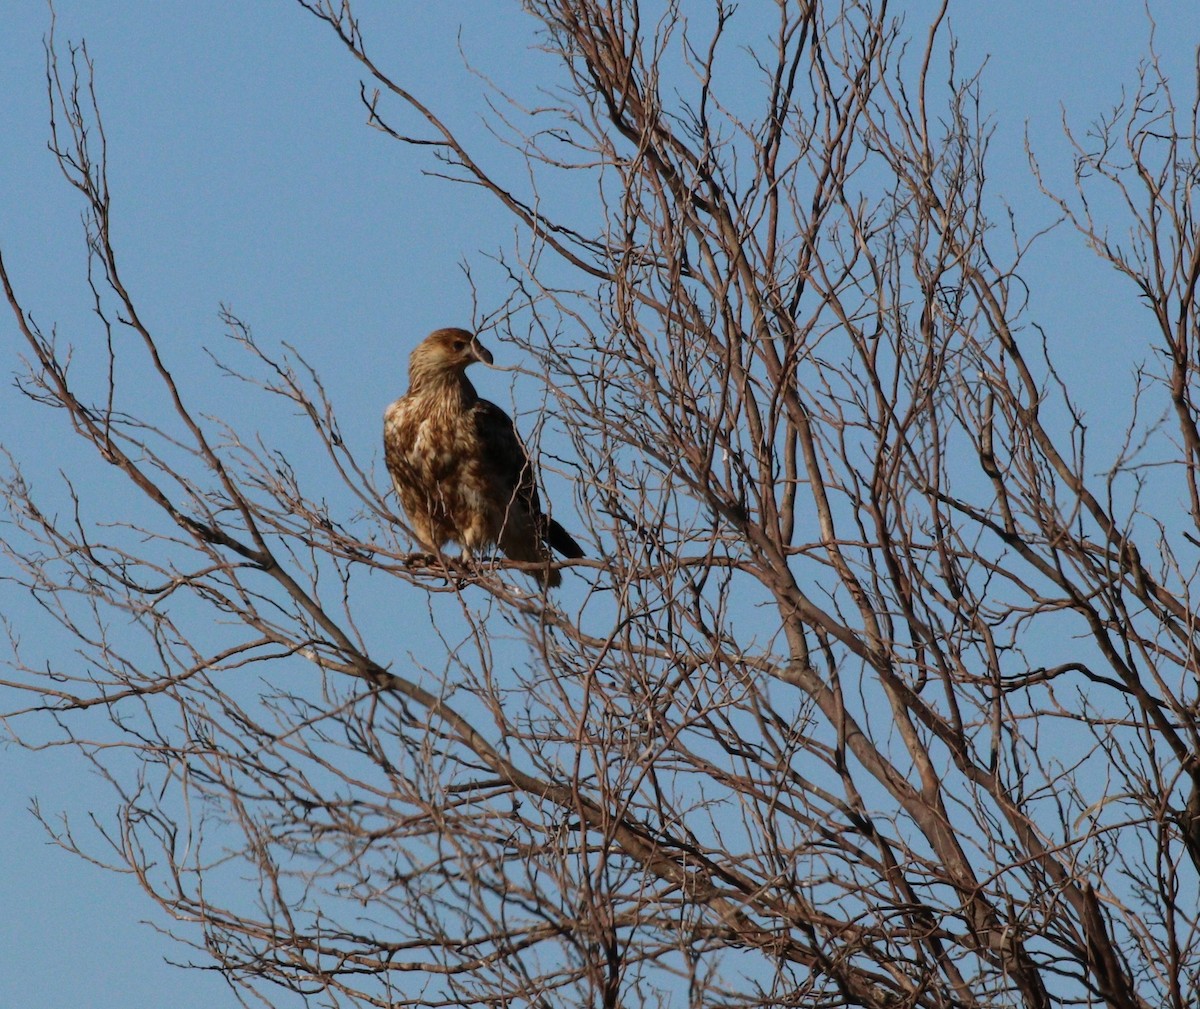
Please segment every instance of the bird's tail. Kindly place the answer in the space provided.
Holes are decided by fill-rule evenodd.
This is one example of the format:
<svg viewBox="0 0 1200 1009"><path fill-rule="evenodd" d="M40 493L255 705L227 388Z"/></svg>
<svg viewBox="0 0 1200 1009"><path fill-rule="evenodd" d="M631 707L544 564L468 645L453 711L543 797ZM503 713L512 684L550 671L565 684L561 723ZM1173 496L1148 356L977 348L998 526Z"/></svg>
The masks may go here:
<svg viewBox="0 0 1200 1009"><path fill-rule="evenodd" d="M545 568L531 572L543 584L549 587L557 587L562 581L561 573L550 566L551 556L550 547L569 558L576 559L585 556L583 550L573 538L559 523L542 515L533 530L528 526L506 525L501 534L499 544L503 552L512 560L526 562L545 562Z"/></svg>
<svg viewBox="0 0 1200 1009"><path fill-rule="evenodd" d="M551 554L549 549L538 534L539 529L526 523L522 525L511 523L505 526L500 535L499 546L507 557L512 560L526 563L539 562L546 566L529 572L544 585L556 588L561 582L561 573L550 566Z"/></svg>

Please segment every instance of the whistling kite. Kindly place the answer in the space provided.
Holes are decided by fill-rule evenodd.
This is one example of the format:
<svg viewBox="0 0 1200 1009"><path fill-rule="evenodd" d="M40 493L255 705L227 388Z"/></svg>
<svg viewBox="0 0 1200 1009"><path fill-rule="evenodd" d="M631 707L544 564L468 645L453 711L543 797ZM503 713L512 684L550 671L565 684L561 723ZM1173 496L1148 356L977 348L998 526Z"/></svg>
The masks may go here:
<svg viewBox="0 0 1200 1009"><path fill-rule="evenodd" d="M547 563L536 575L543 584L558 586L562 575L549 566L551 547L570 559L584 557L582 549L564 528L541 511L535 470L510 418L500 407L479 397L464 371L476 361L491 365L494 358L469 331L447 327L431 333L410 355L408 392L389 406L384 415L385 460L397 494L418 539L435 551L448 541L457 542L467 554L495 543L511 560Z"/></svg>

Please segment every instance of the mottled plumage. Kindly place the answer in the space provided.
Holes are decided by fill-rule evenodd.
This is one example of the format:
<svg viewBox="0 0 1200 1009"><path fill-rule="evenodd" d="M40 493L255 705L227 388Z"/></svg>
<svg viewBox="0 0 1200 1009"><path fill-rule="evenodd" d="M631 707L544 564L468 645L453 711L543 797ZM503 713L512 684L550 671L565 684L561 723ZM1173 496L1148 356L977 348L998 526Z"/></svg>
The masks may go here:
<svg viewBox="0 0 1200 1009"><path fill-rule="evenodd" d="M411 352L409 367L409 390L384 411L385 460L398 496L418 539L433 551L452 540L470 553L494 544L515 561L549 562L551 547L569 558L583 557L583 551L562 526L542 513L534 468L509 416L496 405L479 397L464 371L476 360L491 365L493 356L467 330L448 328L434 331ZM548 566L536 576L552 587L561 583L560 573Z"/></svg>

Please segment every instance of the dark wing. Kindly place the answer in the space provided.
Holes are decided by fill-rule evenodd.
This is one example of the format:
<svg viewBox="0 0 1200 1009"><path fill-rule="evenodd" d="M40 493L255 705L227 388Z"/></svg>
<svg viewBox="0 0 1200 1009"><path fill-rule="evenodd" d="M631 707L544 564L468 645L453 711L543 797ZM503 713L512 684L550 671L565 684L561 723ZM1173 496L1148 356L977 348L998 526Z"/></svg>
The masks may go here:
<svg viewBox="0 0 1200 1009"><path fill-rule="evenodd" d="M489 485L494 501L505 509L515 509L530 519L542 515L534 470L512 420L499 406L480 398L472 408L481 451L480 469Z"/></svg>
<svg viewBox="0 0 1200 1009"><path fill-rule="evenodd" d="M473 408L482 452L481 470L487 474L493 499L502 502L504 509L503 530L499 538L500 546L509 557L517 560L540 561L550 560L548 545L569 558L583 557L583 551L563 527L542 513L535 469L510 417L496 405L480 399ZM546 579L549 585L558 585L562 578L557 571L549 571Z"/></svg>
<svg viewBox="0 0 1200 1009"><path fill-rule="evenodd" d="M548 519L548 525L545 532L545 540L552 548L567 558L576 559L582 558L586 555L583 550L568 532L555 519Z"/></svg>

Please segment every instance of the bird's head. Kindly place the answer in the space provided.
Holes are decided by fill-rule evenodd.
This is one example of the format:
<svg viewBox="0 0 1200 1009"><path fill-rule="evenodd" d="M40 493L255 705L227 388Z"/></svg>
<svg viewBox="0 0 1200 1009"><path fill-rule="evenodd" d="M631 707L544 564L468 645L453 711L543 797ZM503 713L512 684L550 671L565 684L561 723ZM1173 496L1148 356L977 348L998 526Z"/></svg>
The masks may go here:
<svg viewBox="0 0 1200 1009"><path fill-rule="evenodd" d="M458 328L443 328L433 332L414 349L410 357L410 380L414 381L439 375L456 374L460 376L471 363L480 362L489 366L493 364L493 356L470 331Z"/></svg>

